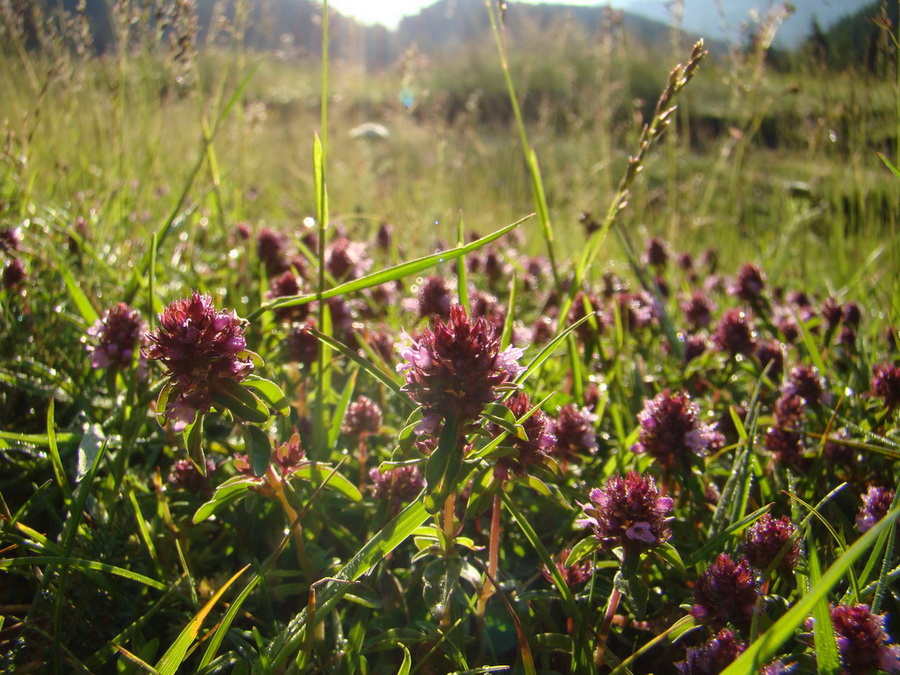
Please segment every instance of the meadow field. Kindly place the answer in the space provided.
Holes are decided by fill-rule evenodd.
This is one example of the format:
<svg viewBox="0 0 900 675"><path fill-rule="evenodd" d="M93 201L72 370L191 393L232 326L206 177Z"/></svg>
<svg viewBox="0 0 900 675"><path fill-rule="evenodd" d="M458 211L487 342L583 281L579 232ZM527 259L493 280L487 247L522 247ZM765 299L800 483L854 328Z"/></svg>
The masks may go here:
<svg viewBox="0 0 900 675"><path fill-rule="evenodd" d="M202 35L189 2L122 3L108 6L115 44L99 54L78 8L64 17L35 3L0 2L0 268L0 673L682 673L900 673L900 550L896 538L900 389L900 74L896 25L873 9L879 39L867 62L830 62L808 45L792 53L771 49L778 16L766 17L741 47L696 42L672 30L669 44L649 46L624 30L613 13L599 35L562 18L554 29L507 33L495 2L485 4L486 40L453 50L407 49L389 68L371 69L357 58L248 46L239 15Z"/></svg>

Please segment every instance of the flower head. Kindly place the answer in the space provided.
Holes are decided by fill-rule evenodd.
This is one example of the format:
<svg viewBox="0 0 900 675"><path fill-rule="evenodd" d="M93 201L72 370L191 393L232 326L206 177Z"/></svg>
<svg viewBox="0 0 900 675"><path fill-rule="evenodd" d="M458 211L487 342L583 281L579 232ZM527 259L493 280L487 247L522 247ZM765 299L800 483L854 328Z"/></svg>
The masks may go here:
<svg viewBox="0 0 900 675"><path fill-rule="evenodd" d="M782 388L782 392L787 396L796 395L801 397L809 404L814 404L826 401L826 382L816 367L811 365L802 364L793 368L790 372L787 381Z"/></svg>
<svg viewBox="0 0 900 675"><path fill-rule="evenodd" d="M763 291L765 287L765 276L759 267L750 263L741 266L733 282L729 287L729 293L747 302L755 302L761 299Z"/></svg>
<svg viewBox="0 0 900 675"><path fill-rule="evenodd" d="M653 237L648 240L644 255L644 259L647 264L659 270L665 269L670 256L670 252L668 243L662 239L657 237Z"/></svg>
<svg viewBox="0 0 900 675"><path fill-rule="evenodd" d="M895 495L895 491L874 485L870 485L866 493L862 498L862 504L856 518L856 523L857 527L861 533L866 532L886 516L889 511Z"/></svg>
<svg viewBox="0 0 900 675"><path fill-rule="evenodd" d="M550 451L556 442L551 422L543 411L538 409L531 414L522 424L526 439L522 439L511 435L505 439L504 444L512 448L516 454L501 457L497 462L495 475L502 479L506 478L510 472L523 476L530 465L546 462ZM518 391L503 402L518 420L531 410L532 406L529 396L524 391ZM488 429L497 434L501 432L500 427L490 424Z"/></svg>
<svg viewBox="0 0 900 675"><path fill-rule="evenodd" d="M794 535L797 529L788 517L774 518L767 512L747 530L744 547L744 553L750 564L759 570L764 571L772 564L782 551L787 546L777 565L777 570L788 571L796 567L800 556L800 541Z"/></svg>
<svg viewBox="0 0 900 675"><path fill-rule="evenodd" d="M578 521L579 526L591 528L607 549L620 545L627 551L643 551L667 541L672 535L667 523L674 503L669 497L660 497L654 480L648 475L630 471L625 477L614 475L609 479L603 489L595 488L590 492L590 504L581 504L586 517Z"/></svg>
<svg viewBox="0 0 900 675"><path fill-rule="evenodd" d="M681 308L684 314L689 327L694 330L709 326L712 320L712 314L716 307L714 302L710 299L706 293L698 290L693 293L690 298L681 303Z"/></svg>
<svg viewBox="0 0 900 675"><path fill-rule="evenodd" d="M759 594L757 582L752 567L745 557L736 563L727 553L722 553L700 576L695 587L694 604L690 612L698 621L719 626L730 623L741 629L749 629Z"/></svg>
<svg viewBox="0 0 900 675"><path fill-rule="evenodd" d="M880 363L874 365L872 370L871 385L871 391L874 396L884 399L885 405L889 408L895 408L900 406L900 366L889 363Z"/></svg>
<svg viewBox="0 0 900 675"><path fill-rule="evenodd" d="M593 562L588 558L567 566L565 562L571 552L571 549L564 549L553 559L556 568L560 573L563 579L569 587L588 581L593 575ZM544 565L541 570L544 577L547 581L552 582L553 578L551 571Z"/></svg>
<svg viewBox="0 0 900 675"><path fill-rule="evenodd" d="M690 400L688 393L664 390L652 399L645 401L644 408L638 415L640 425L638 443L631 449L636 452L644 452L653 456L667 472L688 461L693 455L705 455L708 451L722 447L725 438L714 427L701 421L699 407Z"/></svg>
<svg viewBox="0 0 900 675"><path fill-rule="evenodd" d="M206 469L206 475L202 474L191 459L180 459L174 462L167 479L169 484L175 488L203 496L208 496L212 494L213 488L211 481L211 476L216 467L215 461L208 456L205 461Z"/></svg>
<svg viewBox="0 0 900 675"><path fill-rule="evenodd" d="M838 605L831 608L831 619L841 659L842 673L849 675L861 675L877 671L892 673L900 672L900 646L892 642L884 627L885 615L872 613L870 607L863 604L857 605Z"/></svg>
<svg viewBox="0 0 900 675"><path fill-rule="evenodd" d="M124 303L118 303L115 307L106 310L87 332L89 339L86 348L89 353L92 367L96 369L105 368L116 370L123 370L131 366L145 341L144 335L146 327L140 313Z"/></svg>
<svg viewBox="0 0 900 675"><path fill-rule="evenodd" d="M18 250L21 242L20 229L5 226L0 228L0 252L7 253Z"/></svg>
<svg viewBox="0 0 900 675"><path fill-rule="evenodd" d="M740 309L730 309L721 316L712 338L717 347L722 351L734 356L739 354L746 355L752 354L755 346L755 331L750 314Z"/></svg>
<svg viewBox="0 0 900 675"><path fill-rule="evenodd" d="M445 319L449 317L452 299L446 280L439 276L430 276L423 280L417 289L415 299L404 300L404 308L416 312L421 318L437 316Z"/></svg>
<svg viewBox="0 0 900 675"><path fill-rule="evenodd" d="M722 629L709 640L698 647L691 647L686 650L685 659L675 665L681 675L717 675L726 669L746 648L746 644L737 640L734 633L728 629Z"/></svg>
<svg viewBox="0 0 900 675"><path fill-rule="evenodd" d="M329 272L336 280L355 279L366 273L371 267L373 261L366 254L366 248L364 244L357 242L353 242L346 237L338 237L330 245L326 253L326 267Z"/></svg>
<svg viewBox="0 0 900 675"><path fill-rule="evenodd" d="M380 500L389 502L397 509L402 503L414 499L424 487L424 480L417 465L399 466L381 473L377 468L372 468L369 472L369 477L372 482L371 488L376 498Z"/></svg>
<svg viewBox="0 0 900 675"><path fill-rule="evenodd" d="M269 289L266 294L267 299L273 300L282 297L299 295L302 289L301 280L292 271L288 270L270 280ZM276 309L275 314L278 319L284 321L288 320L303 321L309 314L310 308L309 303L287 307Z"/></svg>
<svg viewBox="0 0 900 675"><path fill-rule="evenodd" d="M281 273L288 268L287 253L288 242L285 235L270 228L262 228L257 235L257 256L264 265L268 275L273 276Z"/></svg>
<svg viewBox="0 0 900 675"><path fill-rule="evenodd" d="M452 418L462 425L476 420L486 404L498 400L500 386L512 382L522 368L516 363L523 350L515 348L500 349L500 334L485 318L469 319L463 306L453 305L447 322L436 318L431 329L427 329L410 345L401 351L404 361L397 369L406 373L406 384L404 388L414 402L422 406L426 422L419 431L431 430L441 419Z"/></svg>
<svg viewBox="0 0 900 675"><path fill-rule="evenodd" d="M342 429L345 434L357 439L362 439L378 433L382 423L383 415L379 405L366 396L360 396L348 406Z"/></svg>
<svg viewBox="0 0 900 675"><path fill-rule="evenodd" d="M237 317L233 311L216 311L209 296L194 293L191 297L171 303L159 317L159 327L147 337L151 344L145 353L147 359L160 361L166 367L166 375L175 388L169 398L166 410L159 412L176 421L176 429L180 430L193 421L198 413L203 415L210 410L212 402L211 391L220 380L242 381L253 369L244 338L245 323Z"/></svg>
<svg viewBox="0 0 900 675"><path fill-rule="evenodd" d="M24 282L27 277L27 273L25 267L20 258L14 257L7 262L3 268L2 277L2 287L9 290L15 290Z"/></svg>
<svg viewBox="0 0 900 675"><path fill-rule="evenodd" d="M308 319L304 324L294 324L285 339L285 349L289 360L298 363L310 366L315 363L318 355L319 341L310 330L315 327L313 319Z"/></svg>
<svg viewBox="0 0 900 675"><path fill-rule="evenodd" d="M561 407L553 424L554 433L556 437L556 443L551 452L554 456L569 462L577 463L584 459L586 454L595 454L599 448L593 424L597 421L597 416L588 410L580 408L572 404L568 404Z"/></svg>

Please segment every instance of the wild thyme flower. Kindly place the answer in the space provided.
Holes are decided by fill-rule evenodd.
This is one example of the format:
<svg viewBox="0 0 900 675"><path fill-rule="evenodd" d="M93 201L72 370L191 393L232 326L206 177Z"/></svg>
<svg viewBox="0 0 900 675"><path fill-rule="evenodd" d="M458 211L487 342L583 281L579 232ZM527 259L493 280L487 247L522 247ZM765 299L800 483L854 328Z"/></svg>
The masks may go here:
<svg viewBox="0 0 900 675"><path fill-rule="evenodd" d="M759 363L760 367L764 369L769 365L768 376L771 380L776 381L780 380L783 372L785 355L785 345L776 339L764 342L758 343L753 354Z"/></svg>
<svg viewBox="0 0 900 675"><path fill-rule="evenodd" d="M709 347L709 340L703 332L688 334L679 334L679 338L682 342L683 346L683 354L684 362L688 363L704 354Z"/></svg>
<svg viewBox="0 0 900 675"><path fill-rule="evenodd" d="M348 407L342 428L343 433L356 439L363 439L378 433L381 427L383 416L380 406L369 398L365 396L359 396L356 401L352 402Z"/></svg>
<svg viewBox="0 0 900 675"><path fill-rule="evenodd" d="M393 225L387 222L382 222L379 227L376 234L376 246L380 249L385 251L390 250L393 239L394 233Z"/></svg>
<svg viewBox="0 0 900 675"><path fill-rule="evenodd" d="M14 290L23 284L27 277L27 273L25 267L20 258L13 256L5 265L3 269L2 280L2 287L8 290Z"/></svg>
<svg viewBox="0 0 900 675"><path fill-rule="evenodd" d="M746 531L744 547L744 553L750 564L761 571L765 571L773 562L779 553L792 538L797 529L788 517L784 516L777 519L766 513ZM784 572L794 569L799 561L800 553L800 544L799 539L795 537L793 541L778 562L777 569Z"/></svg>
<svg viewBox="0 0 900 675"><path fill-rule="evenodd" d="M831 619L841 659L842 673L849 675L863 675L874 672L900 673L900 647L892 641L885 628L885 614L873 614L868 605L857 605L838 605L831 608Z"/></svg>
<svg viewBox="0 0 900 675"><path fill-rule="evenodd" d="M579 463L585 459L588 454L593 455L598 451L598 444L593 424L597 421L597 416L588 410L580 408L572 404L568 404L561 407L553 424L554 433L556 437L556 443L551 451L552 455L564 461L575 463Z"/></svg>
<svg viewBox="0 0 900 675"><path fill-rule="evenodd" d="M787 381L782 388L782 392L787 396L797 395L803 398L809 404L814 404L826 401L826 382L816 367L811 365L802 364L795 367L790 371Z"/></svg>
<svg viewBox="0 0 900 675"><path fill-rule="evenodd" d="M554 559L555 566L560 573L567 586L572 587L578 584L588 581L593 575L593 563L589 558L581 560L572 565L567 566L565 562L571 552L571 549L563 549ZM541 571L545 579L549 582L553 583L553 575L546 565L542 565Z"/></svg>
<svg viewBox="0 0 900 675"><path fill-rule="evenodd" d="M689 299L683 301L680 306L684 315L689 328L695 330L709 326L712 320L712 315L716 308L715 303L711 300L707 294L700 291L694 291Z"/></svg>
<svg viewBox="0 0 900 675"><path fill-rule="evenodd" d="M874 365L872 370L871 385L871 391L872 395L883 399L886 407L893 409L900 406L900 366L890 363L880 363Z"/></svg>
<svg viewBox="0 0 900 675"><path fill-rule="evenodd" d="M690 612L698 622L721 626L729 622L744 631L750 627L759 593L759 589L752 567L745 557L736 563L727 553L722 553L700 576L695 586L694 604Z"/></svg>
<svg viewBox="0 0 900 675"><path fill-rule="evenodd" d="M133 364L135 355L140 353L140 349L145 343L144 334L147 327L139 312L124 303L118 303L115 307L106 310L87 332L89 339L86 345L93 369L108 368L114 370L124 370Z"/></svg>
<svg viewBox="0 0 900 675"><path fill-rule="evenodd" d="M854 302L850 302L842 305L842 319L844 324L858 329L861 319L862 313L859 306Z"/></svg>
<svg viewBox="0 0 900 675"><path fill-rule="evenodd" d="M175 461L167 478L168 482L172 487L203 496L210 496L213 492L211 477L216 468L216 462L210 457L206 457L206 475L202 474L190 459L180 459Z"/></svg>
<svg viewBox="0 0 900 675"><path fill-rule="evenodd" d="M295 472L307 463L304 449L301 444L299 433L294 432L288 441L279 444L273 456L273 465L279 469L282 477L286 477ZM251 468L248 457L242 454L235 454L234 467L240 473L257 478Z"/></svg>
<svg viewBox="0 0 900 675"><path fill-rule="evenodd" d="M506 479L510 472L520 476L525 474L529 466L547 461L549 452L556 443L552 425L545 413L541 410L535 410L522 424L527 440L508 435L503 443L515 451L514 455L501 457L497 461L494 474L500 479ZM532 406L529 396L525 392L521 391L515 393L502 403L519 419L531 410ZM499 434L502 429L490 423L488 427L493 434Z"/></svg>
<svg viewBox="0 0 900 675"><path fill-rule="evenodd" d="M403 308L416 313L420 318L427 318L436 316L446 319L450 314L452 299L446 280L441 277L433 275L420 282L415 298L404 300Z"/></svg>
<svg viewBox="0 0 900 675"><path fill-rule="evenodd" d="M579 291L574 298L568 316L568 325L575 324L586 316L588 312L587 306L590 306L590 311L594 312L593 321L596 324L598 333L603 333L605 315L601 312L601 302L598 297ZM582 342L586 342L592 339L593 333L592 320L590 319L580 324L575 330L576 334Z"/></svg>
<svg viewBox="0 0 900 675"><path fill-rule="evenodd" d="M285 346L287 357L290 361L310 366L317 361L319 345L319 340L309 331L316 326L313 319L308 319L305 323L293 325L285 340Z"/></svg>
<svg viewBox="0 0 900 675"><path fill-rule="evenodd" d="M772 455L776 463L793 467L798 469L805 470L807 461L804 456L806 451L802 434L792 429L780 427L770 427L767 431L765 437L765 447Z"/></svg>
<svg viewBox="0 0 900 675"><path fill-rule="evenodd" d="M326 252L326 268L336 281L356 279L364 275L371 267L373 261L367 256L365 244L353 242L346 237L338 237L331 243Z"/></svg>
<svg viewBox="0 0 900 675"><path fill-rule="evenodd" d="M369 477L372 482L371 488L376 499L391 503L396 510L405 502L409 502L417 496L425 486L424 480L417 465L399 466L381 473L377 468L372 468L369 472Z"/></svg>
<svg viewBox="0 0 900 675"><path fill-rule="evenodd" d="M633 551L640 552L666 542L672 536L668 524L673 504L672 498L660 497L654 479L648 475L630 471L625 477L614 475L608 480L603 489L595 488L589 493L590 503L581 505L586 517L576 522L580 527L589 527L607 550L620 545L626 552Z"/></svg>
<svg viewBox="0 0 900 675"><path fill-rule="evenodd" d="M658 301L650 294L643 291L639 293L619 293L614 297L624 326L629 331L640 331L650 326L658 320L659 310Z"/></svg>
<svg viewBox="0 0 900 675"><path fill-rule="evenodd" d="M21 243L20 229L6 226L4 227L0 227L0 252L4 253L8 253L19 250L19 247Z"/></svg>
<svg viewBox="0 0 900 675"><path fill-rule="evenodd" d="M747 302L754 303L758 302L762 297L763 292L765 288L765 276L759 267L750 263L741 266L732 284L729 285L729 293Z"/></svg>
<svg viewBox="0 0 900 675"><path fill-rule="evenodd" d="M257 256L264 265L268 276L274 276L288 270L288 265L286 261L288 243L285 235L270 228L262 228L257 235Z"/></svg>
<svg viewBox="0 0 900 675"><path fill-rule="evenodd" d="M697 455L701 456L724 445L724 437L712 426L700 421L700 409L685 392L671 392L667 389L657 394L654 398L645 401L643 409L637 417L640 424L638 441L632 448L633 452L650 454L656 459L665 471L670 472L689 462L691 457Z"/></svg>
<svg viewBox="0 0 900 675"><path fill-rule="evenodd" d="M664 269L668 262L670 255L669 244L662 239L657 237L653 237L648 240L644 254L644 260L646 264L660 271Z"/></svg>
<svg viewBox="0 0 900 675"><path fill-rule="evenodd" d="M773 408L773 414L778 425L787 428L798 428L802 421L806 402L804 398L797 394L782 394L775 402Z"/></svg>
<svg viewBox="0 0 900 675"><path fill-rule="evenodd" d="M487 403L496 401L500 394L498 387L511 383L522 369L517 362L522 353L521 349L509 347L501 352L499 331L483 318L469 319L463 306L453 305L450 310L449 320L434 319L432 329L426 329L412 344L401 351L404 361L397 369L406 374L405 390L414 402L423 407L424 419L418 430L424 432L433 431L440 422L448 418L464 425L476 420Z"/></svg>
<svg viewBox="0 0 900 675"><path fill-rule="evenodd" d="M147 337L151 344L145 353L146 359L159 361L166 367L166 376L174 387L165 410L157 412L174 421L176 430L180 430L193 421L197 415L208 413L212 404L211 390L221 380L241 381L254 369L244 339L245 322L238 318L233 311L217 311L209 296L194 293L191 297L171 303L159 317L159 327Z"/></svg>
<svg viewBox="0 0 900 675"><path fill-rule="evenodd" d="M292 271L288 270L271 279L266 295L267 299L272 300L283 297L300 295L302 291L301 280ZM292 320L297 321L304 321L310 312L310 303L280 308L275 311L275 316L282 321Z"/></svg>
<svg viewBox="0 0 900 675"><path fill-rule="evenodd" d="M887 515L894 498L895 494L894 490L874 485L870 485L867 490L866 494L862 496L862 504L855 520L857 527L861 533L866 532Z"/></svg>
<svg viewBox="0 0 900 675"><path fill-rule="evenodd" d="M841 322L843 317L843 308L833 296L829 296L823 301L820 312L829 330L834 331Z"/></svg>
<svg viewBox="0 0 900 675"><path fill-rule="evenodd" d="M717 675L726 669L746 648L746 643L737 640L734 633L728 629L722 629L709 640L700 646L687 648L684 661L674 663L681 675Z"/></svg>
<svg viewBox="0 0 900 675"><path fill-rule="evenodd" d="M715 344L720 350L734 356L739 355L751 355L755 347L755 330L750 316L747 312L735 308L727 311L721 316L712 339Z"/></svg>

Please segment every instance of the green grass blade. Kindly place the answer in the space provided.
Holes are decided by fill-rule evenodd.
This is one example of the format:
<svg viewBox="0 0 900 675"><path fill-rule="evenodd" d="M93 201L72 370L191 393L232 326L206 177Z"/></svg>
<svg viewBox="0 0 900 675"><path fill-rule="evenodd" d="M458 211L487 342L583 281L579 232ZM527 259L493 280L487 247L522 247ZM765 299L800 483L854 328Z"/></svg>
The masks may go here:
<svg viewBox="0 0 900 675"><path fill-rule="evenodd" d="M864 534L842 555L838 558L824 574L819 582L757 640L749 646L745 652L723 672L723 675L742 675L753 672L766 663L806 620L819 600L827 595L842 579L853 564L874 544L878 537L894 523L900 515L900 509L895 509L871 529Z"/></svg>
<svg viewBox="0 0 900 675"><path fill-rule="evenodd" d="M181 666L191 644L197 636L203 622L216 604L229 587L248 569L250 565L246 565L231 577L210 599L204 606L191 620L184 628L170 647L157 663L155 667L161 675L175 675Z"/></svg>
<svg viewBox="0 0 900 675"><path fill-rule="evenodd" d="M55 400L51 398L48 405L47 418L47 443L52 466L56 480L63 494L66 503L71 502L72 494L61 458L59 451L55 429Z"/></svg>
<svg viewBox="0 0 900 675"><path fill-rule="evenodd" d="M827 595L823 595L818 599L813 608L812 613L814 620L813 631L817 666L819 675L834 675L840 671L840 659L831 620ZM807 557L810 583L813 587L821 581L821 567L815 541L810 537Z"/></svg>

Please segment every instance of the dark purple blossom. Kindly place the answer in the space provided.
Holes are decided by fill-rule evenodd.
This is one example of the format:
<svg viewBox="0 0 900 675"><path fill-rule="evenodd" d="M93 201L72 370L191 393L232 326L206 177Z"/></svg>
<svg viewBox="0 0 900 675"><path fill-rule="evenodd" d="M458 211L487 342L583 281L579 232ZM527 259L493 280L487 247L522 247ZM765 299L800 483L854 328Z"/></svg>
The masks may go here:
<svg viewBox="0 0 900 675"><path fill-rule="evenodd" d="M190 459L180 459L175 461L167 478L168 483L173 487L205 497L212 496L213 486L210 479L217 466L212 458L206 457L206 475L202 474Z"/></svg>
<svg viewBox="0 0 900 675"><path fill-rule="evenodd" d="M849 675L861 675L881 671L888 673L900 673L900 647L892 641L885 628L885 615L873 613L868 605L838 605L831 608L831 619L841 659L842 673Z"/></svg>
<svg viewBox="0 0 900 675"><path fill-rule="evenodd" d="M159 327L147 337L151 344L145 353L147 359L160 361L166 369L166 375L173 389L168 399L166 410L156 412L175 422L175 428L179 430L194 420L197 414L204 414L210 410L212 403L211 392L220 380L241 381L252 371L253 367L244 336L246 322L238 318L233 311L217 311L209 296L194 293L191 297L171 303L159 317Z"/></svg>
<svg viewBox="0 0 900 675"><path fill-rule="evenodd" d="M842 321L843 313L843 308L833 296L829 296L823 301L820 312L824 320L829 331L834 331Z"/></svg>
<svg viewBox="0 0 900 675"><path fill-rule="evenodd" d="M586 517L578 521L579 526L590 528L607 550L620 545L626 552L642 552L667 541L672 536L668 524L673 504L672 498L660 496L653 478L648 475L630 471L625 477L614 475L608 480L603 489L595 488L589 493L590 503L581 505Z"/></svg>
<svg viewBox="0 0 900 675"><path fill-rule="evenodd" d="M701 291L694 291L690 298L681 303L681 308L684 314L689 328L695 330L709 326L712 320L712 315L716 308L715 303L711 300L707 294Z"/></svg>
<svg viewBox="0 0 900 675"><path fill-rule="evenodd" d="M775 420L780 427L793 429L799 427L802 421L806 402L804 398L797 394L782 394L775 402L773 408L773 413Z"/></svg>
<svg viewBox="0 0 900 675"><path fill-rule="evenodd" d="M691 401L688 393L664 390L651 399L645 401L643 409L637 416L640 424L638 441L632 448L633 452L647 453L653 456L667 473L690 462L692 457L704 455L723 446L725 438L713 427L700 420L699 407Z"/></svg>
<svg viewBox="0 0 900 675"><path fill-rule="evenodd" d="M93 369L106 368L117 370L128 369L135 361L135 355L139 355L141 347L145 344L144 336L146 325L139 312L124 303L118 303L115 307L106 310L87 332L89 339L86 345Z"/></svg>
<svg viewBox="0 0 900 675"><path fill-rule="evenodd" d="M780 379L783 373L785 354L785 345L777 340L772 340L764 342L758 343L754 352L754 355L763 369L769 365L768 376L771 380L776 381Z"/></svg>
<svg viewBox="0 0 900 675"><path fill-rule="evenodd" d="M842 316L844 324L857 329L861 320L862 313L858 305L854 302L849 302L842 306Z"/></svg>
<svg viewBox="0 0 900 675"><path fill-rule="evenodd" d="M287 442L279 444L272 458L274 466L278 468L282 477L286 477L295 472L307 463L305 452L302 446L299 433L295 432ZM237 471L245 475L256 477L253 473L247 456L242 454L235 454L234 465Z"/></svg>
<svg viewBox="0 0 900 675"><path fill-rule="evenodd" d="M2 282L3 288L10 290L14 290L23 284L27 277L27 273L25 267L20 258L14 257L9 260L5 265L3 269Z"/></svg>
<svg viewBox="0 0 900 675"><path fill-rule="evenodd" d="M734 295L747 302L754 303L759 301L765 288L765 276L759 267L750 263L741 266L733 282L728 289L730 294Z"/></svg>
<svg viewBox="0 0 900 675"><path fill-rule="evenodd" d="M266 294L267 299L272 300L283 297L300 295L302 291L301 279L288 270L271 279L269 289ZM309 314L309 303L280 308L275 311L275 316L282 321L303 321Z"/></svg>
<svg viewBox="0 0 900 675"><path fill-rule="evenodd" d="M792 467L803 470L806 468L805 448L802 435L791 429L780 427L770 427L767 431L765 437L765 447L772 455L775 463Z"/></svg>
<svg viewBox="0 0 900 675"><path fill-rule="evenodd" d="M420 282L417 290L415 299L406 300L403 304L405 309L415 312L421 318L439 317L445 319L449 317L452 298L447 282L444 278L437 276L430 276Z"/></svg>
<svg viewBox="0 0 900 675"><path fill-rule="evenodd" d="M709 340L704 333L699 332L685 335L680 335L683 345L685 363L688 363L704 354L709 347Z"/></svg>
<svg viewBox="0 0 900 675"><path fill-rule="evenodd" d="M722 553L700 576L695 587L693 608L689 611L699 622L721 626L729 622L744 631L750 627L759 594L759 589L752 567L745 557L736 563L727 553Z"/></svg>
<svg viewBox="0 0 900 675"><path fill-rule="evenodd" d="M593 562L588 558L567 566L565 562L572 550L564 548L554 559L554 564L565 582L570 588L576 585L588 581L593 575ZM541 570L544 577L548 582L553 582L553 576L550 570L544 565Z"/></svg>
<svg viewBox="0 0 900 675"><path fill-rule="evenodd" d="M791 370L785 383L782 388L783 394L790 396L797 395L801 397L809 404L814 404L826 401L826 382L814 365L800 364Z"/></svg>
<svg viewBox="0 0 900 675"><path fill-rule="evenodd" d="M404 360L397 368L406 374L405 390L413 401L422 407L425 416L419 432L432 431L442 419L451 418L462 425L476 420L486 404L497 400L500 394L499 387L510 383L522 370L517 362L523 350L510 347L501 351L499 331L484 318L470 319L462 306L455 305L450 308L450 320L435 319L431 329L427 329L400 353Z"/></svg>
<svg viewBox="0 0 900 675"><path fill-rule="evenodd" d="M380 406L366 396L359 396L356 401L352 402L348 407L342 428L344 433L356 439L363 439L378 433L381 427L383 416Z"/></svg>
<svg viewBox="0 0 900 675"><path fill-rule="evenodd" d="M871 391L872 395L883 399L886 407L893 409L900 406L900 367L892 363L880 363L874 365L872 370L871 385Z"/></svg>
<svg viewBox="0 0 900 675"><path fill-rule="evenodd" d="M674 664L681 675L717 675L725 670L746 648L746 644L737 640L733 632L728 629L722 629L709 640L698 647L689 647L686 651L685 660Z"/></svg>
<svg viewBox="0 0 900 675"><path fill-rule="evenodd" d="M424 480L417 465L399 466L381 473L376 467L370 470L369 477L372 482L371 488L376 499L391 503L395 511L405 502L411 501L419 494L424 487Z"/></svg>
<svg viewBox="0 0 900 675"><path fill-rule="evenodd" d="M311 329L316 327L312 319L302 324L294 324L285 339L285 350L290 361L310 366L317 361L319 346L319 340L312 334Z"/></svg>
<svg viewBox="0 0 900 675"><path fill-rule="evenodd" d="M556 442L551 422L543 411L538 409L531 414L522 424L526 439L508 435L503 444L514 450L516 454L500 457L496 462L495 475L501 479L506 479L510 472L523 477L530 465L545 463L548 459L548 454ZM524 391L518 391L508 398L503 403L513 414L517 420L521 418L531 410L532 406L529 396ZM499 434L502 429L490 423L488 427L493 434Z"/></svg>
<svg viewBox="0 0 900 675"><path fill-rule="evenodd" d="M670 255L669 245L663 240L657 237L653 237L648 240L644 255L644 261L650 266L658 270L664 269L668 262Z"/></svg>
<svg viewBox="0 0 900 675"><path fill-rule="evenodd" d="M331 243L326 252L326 268L333 278L337 281L357 279L365 274L372 266L372 260L366 254L366 248L364 244L352 241L345 237L338 237Z"/></svg>
<svg viewBox="0 0 900 675"><path fill-rule="evenodd" d="M264 266L269 276L274 276L283 272L289 268L286 261L288 242L285 235L270 228L262 228L257 235L257 256Z"/></svg>
<svg viewBox="0 0 900 675"><path fill-rule="evenodd" d="M870 485L867 490L866 494L862 496L862 504L855 521L858 529L862 533L866 532L886 516L889 511L895 495L894 490L874 485Z"/></svg>
<svg viewBox="0 0 900 675"><path fill-rule="evenodd" d="M744 553L750 564L761 571L766 571L784 549L783 553L778 561L776 569L785 572L795 569L800 557L800 541L795 535L797 528L788 517L773 518L770 514L766 513L746 531L744 547Z"/></svg>
<svg viewBox="0 0 900 675"><path fill-rule="evenodd" d="M712 339L718 349L733 356L739 355L751 355L755 347L755 329L750 315L743 310L735 308L726 311L721 316Z"/></svg>
<svg viewBox="0 0 900 675"><path fill-rule="evenodd" d="M390 250L393 239L394 229L392 224L385 222L379 226L376 235L376 246L380 249L385 251Z"/></svg>
<svg viewBox="0 0 900 675"><path fill-rule="evenodd" d="M21 238L19 229L6 226L0 228L0 252L5 253L10 253L19 250L21 242Z"/></svg>
<svg viewBox="0 0 900 675"><path fill-rule="evenodd" d="M556 437L556 444L550 454L564 461L575 463L579 463L585 459L588 454L596 454L598 446L594 424L597 420L597 416L588 410L581 409L571 403L561 407L553 424L554 433Z"/></svg>

